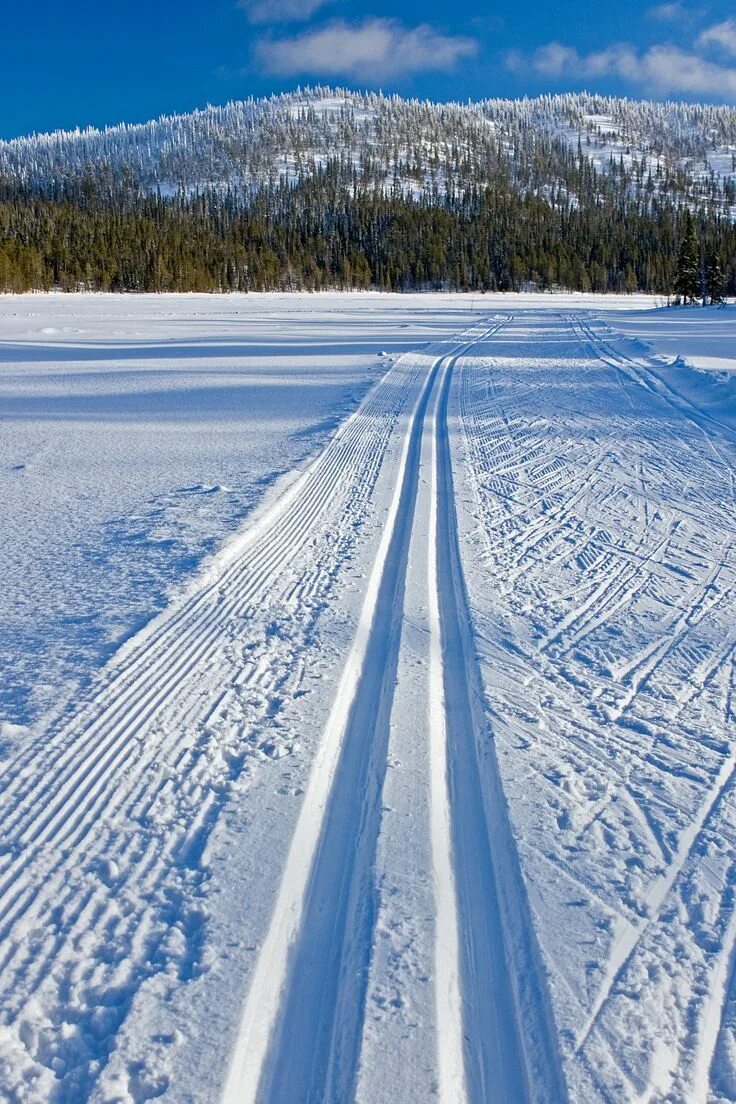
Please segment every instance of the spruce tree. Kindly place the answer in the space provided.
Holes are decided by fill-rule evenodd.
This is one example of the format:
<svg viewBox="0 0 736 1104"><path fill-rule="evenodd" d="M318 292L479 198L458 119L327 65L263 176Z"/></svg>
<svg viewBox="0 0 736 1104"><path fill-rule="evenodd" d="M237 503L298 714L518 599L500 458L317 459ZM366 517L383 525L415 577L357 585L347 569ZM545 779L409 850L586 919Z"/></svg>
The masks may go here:
<svg viewBox="0 0 736 1104"><path fill-rule="evenodd" d="M706 273L707 289L711 304L720 305L725 302L725 277L721 257L717 249L713 249L709 254Z"/></svg>
<svg viewBox="0 0 736 1104"><path fill-rule="evenodd" d="M685 213L685 221L683 237L679 251L675 284L675 291L685 304L695 302L699 297L701 288L700 271L700 250L694 221L688 208Z"/></svg>

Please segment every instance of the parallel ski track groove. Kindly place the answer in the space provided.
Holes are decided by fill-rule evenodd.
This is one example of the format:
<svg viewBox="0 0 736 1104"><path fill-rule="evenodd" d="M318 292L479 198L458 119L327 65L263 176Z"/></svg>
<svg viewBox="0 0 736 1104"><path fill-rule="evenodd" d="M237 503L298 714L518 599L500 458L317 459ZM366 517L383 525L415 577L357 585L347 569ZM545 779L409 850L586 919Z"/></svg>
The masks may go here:
<svg viewBox="0 0 736 1104"><path fill-rule="evenodd" d="M63 722L49 744L45 744L45 753L82 724L88 714L95 715L101 706L110 709L108 699L114 695L115 713L126 706L127 700L126 691L137 691L136 674L144 664L150 663L151 654L170 637L177 638L181 623L191 621L212 598L238 585L243 574L252 572L253 564L247 555L251 552L265 560L270 548L283 548L283 536L294 529L293 518L287 509L296 498L300 517L305 513L304 508L322 490L335 482L336 473L344 469L362 441L368 437L371 410L381 411L380 397L383 390L397 385L387 378L395 374L391 370L361 405L338 430L326 448L308 467L297 482L286 493L274 509L285 516L276 516L272 526L262 534L258 528L252 540L246 534L246 546L233 562L172 613L167 612L153 621L140 635L144 639L136 646L135 639L121 648L122 666L114 656L109 667L111 675L69 720ZM224 607L218 606L212 613L220 613ZM148 676L150 668L146 667L142 677ZM122 694L117 691L121 682L124 688ZM304 540L308 539L310 532L304 531ZM20 759L12 765L18 766Z"/></svg>
<svg viewBox="0 0 736 1104"><path fill-rule="evenodd" d="M345 467L356 451L354 445L340 457L339 442L335 439L325 456L319 458L317 472L310 472L305 493L293 515L278 521L255 552L255 565L239 562L228 569L225 574L198 594L157 633L148 638L138 653L133 655L123 671L115 677L85 709L85 714L99 704L103 705L103 712L85 728L87 736L93 735L99 728L113 724L120 714L131 720L140 720L137 714L127 713L128 701L139 693L140 684L154 682L154 687L137 707L146 706L157 687L155 677L162 667L175 676L179 669L170 670L171 661L165 646L168 639L173 638L173 648L180 653L192 637L205 631L207 635L202 642L203 651L225 617L240 613L268 584L274 573L298 552L310 535L304 520L314 521L320 510L310 515L309 506ZM65 725L56 742L62 739L71 728L77 729L82 718L74 717L70 725ZM76 749L72 747L58 759L59 767L73 756ZM238 593L235 589L245 573L250 584ZM229 602L222 601L221 596L234 591L237 596ZM122 693L116 693L117 685L122 679L126 682ZM206 610L213 593L219 596L217 602ZM113 703L110 707L105 700L113 694ZM13 830L15 821L8 821L8 830ZM206 612L201 620L198 615L204 606ZM147 716L154 711L158 703L154 702ZM328 497L323 495L322 509ZM189 659L189 653L184 653L183 660ZM181 627L182 621L185 626L183 638ZM195 653L193 662L200 658Z"/></svg>
<svg viewBox="0 0 736 1104"><path fill-rule="evenodd" d="M42 747L15 761L6 774L5 802L11 793L15 799L5 821L6 840L18 842L9 850L0 891L0 919L7 921L14 905L17 913L34 895L17 882L17 875L45 847L77 840L96 825L96 812L107 796L113 803L123 799L125 790L111 795L111 782L124 758L131 738L149 723L178 687L184 675L215 650L220 626L250 605L313 534L313 523L346 473L366 460L363 451L375 444L372 413L388 425L398 414L416 375L394 367L378 385L274 509L276 516L264 533L259 532L231 564L169 616L145 632L141 646L127 649L121 670L114 670L92 696ZM41 758L46 762L46 772L34 770ZM58 751L51 771L47 762Z"/></svg>
<svg viewBox="0 0 736 1104"><path fill-rule="evenodd" d="M455 877L457 887L461 948L462 993L468 1104L563 1104L567 1096L550 999L496 757L476 649L462 563L448 415L453 370L447 372L437 409L436 457L437 469L437 587L443 660L444 699Z"/></svg>
<svg viewBox="0 0 736 1104"><path fill-rule="evenodd" d="M572 316L570 320L573 330L591 347L595 357L617 370L632 377L649 391L684 417L703 434L720 463L726 468L730 468L714 444L714 437L723 436L732 443L736 436L731 427L692 405L686 398L676 392L649 366L617 349L595 332L590 323L578 316ZM700 423L707 422L707 427Z"/></svg>
<svg viewBox="0 0 736 1104"><path fill-rule="evenodd" d="M369 580L361 622L306 793L269 930L256 962L222 1099L223 1104L294 1104L348 1101L353 1091L373 922L370 884L380 823L380 801L385 760L408 550L418 486L421 449L428 406L439 374L465 350L500 327L501 323L435 361L411 418L388 525ZM327 966L316 951L327 938ZM344 817L355 822L348 832Z"/></svg>

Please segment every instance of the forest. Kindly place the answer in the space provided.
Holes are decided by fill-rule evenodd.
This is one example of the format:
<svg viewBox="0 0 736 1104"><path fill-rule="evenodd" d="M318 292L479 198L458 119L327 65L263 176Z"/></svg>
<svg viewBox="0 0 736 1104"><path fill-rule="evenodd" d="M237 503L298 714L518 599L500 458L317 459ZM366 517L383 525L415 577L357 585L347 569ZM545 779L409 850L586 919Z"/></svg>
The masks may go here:
<svg viewBox="0 0 736 1104"><path fill-rule="evenodd" d="M705 171L709 148L723 147L736 136L733 111L681 107L673 122L665 106L566 99L465 109L376 98L354 98L346 103L300 105L284 97L256 105L243 104L102 134L82 132L19 140L0 148L0 290L19 292L35 289L123 291L233 291L346 289L483 291L557 288L601 292L647 292L695 298L716 266L721 293L736 295L736 188L731 175ZM612 111L617 131L582 130L583 111ZM678 272L686 237L688 278L684 286ZM635 150L628 137L647 147Z"/></svg>
<svg viewBox="0 0 736 1104"><path fill-rule="evenodd" d="M18 292L36 289L123 291L318 290L326 288L375 288L383 290L445 289L479 291L562 288L595 291L672 293L676 290L677 265L688 209L665 200L643 211L635 201L622 197L556 207L536 194L521 195L498 185L437 198L385 195L365 188L345 189L329 166L307 181L262 188L245 203L232 194L214 191L190 197L100 192L85 181L77 194L54 198L0 185L0 289ZM728 220L703 214L694 218L703 259L716 252L722 257L725 294L736 295L736 227Z"/></svg>

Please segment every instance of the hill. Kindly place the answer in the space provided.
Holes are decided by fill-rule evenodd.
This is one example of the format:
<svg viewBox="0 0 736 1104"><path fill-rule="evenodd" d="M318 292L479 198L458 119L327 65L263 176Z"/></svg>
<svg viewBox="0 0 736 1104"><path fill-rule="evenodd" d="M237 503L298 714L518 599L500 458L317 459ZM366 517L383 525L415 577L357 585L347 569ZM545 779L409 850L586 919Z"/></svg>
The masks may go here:
<svg viewBox="0 0 736 1104"><path fill-rule="evenodd" d="M608 290L670 290L682 214L686 208L696 215L705 252L720 251L730 292L736 279L736 110L730 107L632 101L587 94L444 104L320 87L263 99L238 102L139 124L31 136L0 143L0 287L71 286L160 289L346 286L506 288L528 283ZM199 243L196 256L172 240L184 234Z"/></svg>

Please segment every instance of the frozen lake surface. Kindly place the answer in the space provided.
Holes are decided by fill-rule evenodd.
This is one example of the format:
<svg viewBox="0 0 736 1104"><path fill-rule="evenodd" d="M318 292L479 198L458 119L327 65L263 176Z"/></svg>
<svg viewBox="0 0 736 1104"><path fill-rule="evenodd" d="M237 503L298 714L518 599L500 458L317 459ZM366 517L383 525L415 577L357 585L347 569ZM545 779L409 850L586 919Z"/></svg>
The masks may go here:
<svg viewBox="0 0 736 1104"><path fill-rule="evenodd" d="M736 790L736 554L736 310L657 310L654 300L584 296L46 296L0 297L0 572L0 818L0 1095L14 1104L246 1104L407 1104L719 1102L736 1100Z"/></svg>
<svg viewBox="0 0 736 1104"><path fill-rule="evenodd" d="M103 296L0 296L0 482L3 505L3 538L0 548L0 669L0 718L19 724L32 722L93 671L131 631L159 610L209 553L231 534L279 476L293 471L319 448L380 375L385 357L452 333L469 303L446 297L434 303L364 297L353 305L351 297Z"/></svg>

